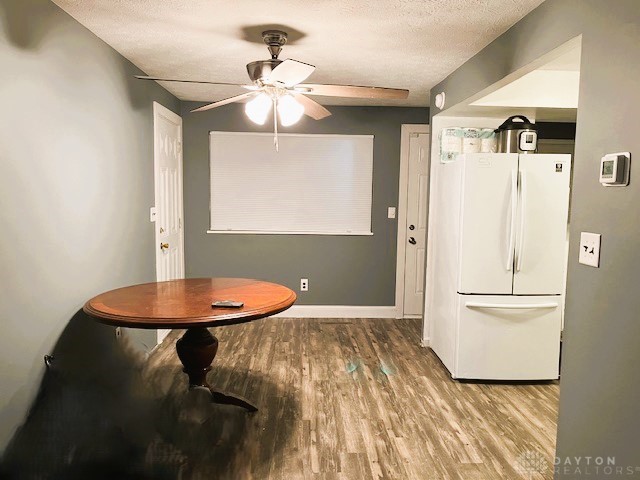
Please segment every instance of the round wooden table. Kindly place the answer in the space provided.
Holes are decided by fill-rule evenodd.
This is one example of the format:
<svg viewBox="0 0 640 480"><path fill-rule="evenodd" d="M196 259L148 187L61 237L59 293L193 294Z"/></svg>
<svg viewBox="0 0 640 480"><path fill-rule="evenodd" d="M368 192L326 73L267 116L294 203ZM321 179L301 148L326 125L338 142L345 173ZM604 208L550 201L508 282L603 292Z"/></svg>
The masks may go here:
<svg viewBox="0 0 640 480"><path fill-rule="evenodd" d="M273 315L289 308L296 301L296 294L288 288L277 284L257 280L237 278L197 278L148 283L116 289L99 295L86 302L83 308L84 312L103 323L115 326L149 329L187 329L176 345L177 354L184 367L183 371L188 375L190 388L203 387L210 390L213 402L241 406L250 411L258 411L255 406L240 397L214 390L205 380L218 349L218 339L209 332L208 328L247 322ZM212 302L227 300L243 302L244 306L240 308L212 308Z"/></svg>

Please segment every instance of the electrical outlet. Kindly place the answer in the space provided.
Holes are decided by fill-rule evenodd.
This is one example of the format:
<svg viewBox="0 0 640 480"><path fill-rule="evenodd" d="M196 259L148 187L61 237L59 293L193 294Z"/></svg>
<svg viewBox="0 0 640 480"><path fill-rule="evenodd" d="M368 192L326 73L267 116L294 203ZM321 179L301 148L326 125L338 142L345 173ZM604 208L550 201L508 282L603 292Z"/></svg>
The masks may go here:
<svg viewBox="0 0 640 480"><path fill-rule="evenodd" d="M594 267L599 268L599 262L601 238L601 234L598 234L586 232L581 232L580 242L579 263Z"/></svg>
<svg viewBox="0 0 640 480"><path fill-rule="evenodd" d="M309 283L308 279L304 278L300 280L300 291L308 291L309 287Z"/></svg>

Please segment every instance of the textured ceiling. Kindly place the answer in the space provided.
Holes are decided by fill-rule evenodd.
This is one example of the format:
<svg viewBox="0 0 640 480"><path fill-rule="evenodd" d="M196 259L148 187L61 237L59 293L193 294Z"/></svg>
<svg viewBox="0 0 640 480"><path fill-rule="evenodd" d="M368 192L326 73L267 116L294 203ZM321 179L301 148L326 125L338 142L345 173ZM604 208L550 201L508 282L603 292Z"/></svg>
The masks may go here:
<svg viewBox="0 0 640 480"><path fill-rule="evenodd" d="M377 105L428 106L430 88L435 85L543 1L541 0L198 0L54 0L54 2L149 75L164 77L236 83L247 83L246 64L252 61L270 58L260 36L262 30L279 26L290 32L290 42L283 50L280 59L291 58L315 65L317 69L307 82L370 85L410 89L408 100L392 101L314 97L326 105ZM218 87L163 83L166 88L182 100L211 101L242 93L241 89L229 86Z"/></svg>

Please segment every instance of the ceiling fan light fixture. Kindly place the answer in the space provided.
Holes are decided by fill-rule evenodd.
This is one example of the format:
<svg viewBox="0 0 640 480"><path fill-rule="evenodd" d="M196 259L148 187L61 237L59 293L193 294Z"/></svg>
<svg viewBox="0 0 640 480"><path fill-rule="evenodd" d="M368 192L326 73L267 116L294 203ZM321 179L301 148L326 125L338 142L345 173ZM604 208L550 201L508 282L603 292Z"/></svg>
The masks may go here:
<svg viewBox="0 0 640 480"><path fill-rule="evenodd" d="M287 94L278 98L277 103L277 109L282 126L290 126L298 122L304 113L304 107L292 96Z"/></svg>
<svg viewBox="0 0 640 480"><path fill-rule="evenodd" d="M259 125L264 125L269 114L272 104L271 98L266 93L261 93L249 102L245 104L245 112L251 121Z"/></svg>

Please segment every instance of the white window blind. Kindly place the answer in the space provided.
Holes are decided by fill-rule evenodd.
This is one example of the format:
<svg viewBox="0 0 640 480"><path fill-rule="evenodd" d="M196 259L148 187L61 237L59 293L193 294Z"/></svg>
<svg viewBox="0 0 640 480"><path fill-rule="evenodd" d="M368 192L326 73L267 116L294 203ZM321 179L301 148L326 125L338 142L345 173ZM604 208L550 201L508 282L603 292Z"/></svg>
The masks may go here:
<svg viewBox="0 0 640 480"><path fill-rule="evenodd" d="M210 173L211 177L210 232L359 235L371 235L372 176L373 172L373 135L279 134L279 152L275 151L272 134L235 132L210 132Z"/></svg>

